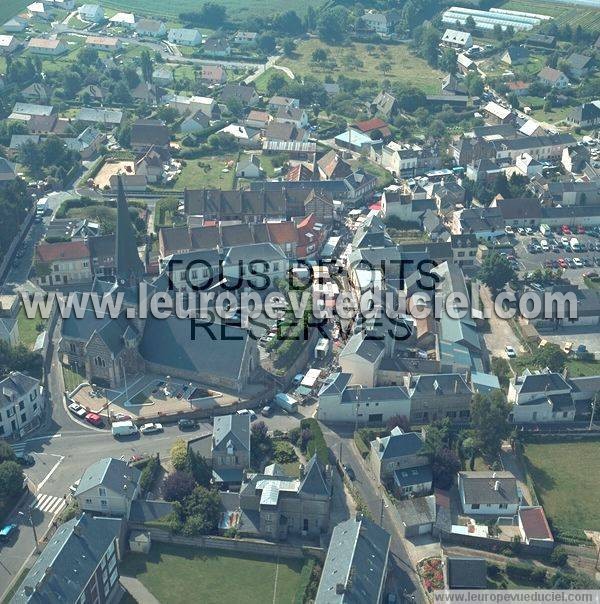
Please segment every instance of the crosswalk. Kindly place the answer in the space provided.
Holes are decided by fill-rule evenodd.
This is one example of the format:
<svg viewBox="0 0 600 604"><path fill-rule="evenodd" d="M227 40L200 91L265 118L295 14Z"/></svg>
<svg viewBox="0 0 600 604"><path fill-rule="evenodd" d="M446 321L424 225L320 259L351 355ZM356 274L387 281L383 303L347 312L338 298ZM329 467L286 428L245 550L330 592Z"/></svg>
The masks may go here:
<svg viewBox="0 0 600 604"><path fill-rule="evenodd" d="M66 505L66 501L61 497L54 496L47 494L38 494L32 506L32 507L41 511L42 512L52 514L58 514Z"/></svg>

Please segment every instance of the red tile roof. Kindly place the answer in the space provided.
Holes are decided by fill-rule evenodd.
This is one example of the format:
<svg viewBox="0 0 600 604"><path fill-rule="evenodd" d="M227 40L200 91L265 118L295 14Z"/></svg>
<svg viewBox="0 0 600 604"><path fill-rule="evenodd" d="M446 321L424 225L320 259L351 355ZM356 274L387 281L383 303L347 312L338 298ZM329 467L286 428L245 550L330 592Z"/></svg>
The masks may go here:
<svg viewBox="0 0 600 604"><path fill-rule="evenodd" d="M379 118L371 118L373 119L357 122L354 126L362 132L367 133L371 132L372 130L379 129L383 131L385 129L389 130L388 124Z"/></svg>
<svg viewBox="0 0 600 604"><path fill-rule="evenodd" d="M519 509L519 515L524 532L528 539L553 539L543 508L538 506L539 507L524 507Z"/></svg>
<svg viewBox="0 0 600 604"><path fill-rule="evenodd" d="M71 241L69 242L45 243L38 245L36 250L38 258L43 262L51 262L59 260L78 260L89 256L89 250L86 244L81 241Z"/></svg>
<svg viewBox="0 0 600 604"><path fill-rule="evenodd" d="M267 223L267 226L271 242L280 245L287 243L297 242L298 236L294 223L290 222L281 222L277 223Z"/></svg>

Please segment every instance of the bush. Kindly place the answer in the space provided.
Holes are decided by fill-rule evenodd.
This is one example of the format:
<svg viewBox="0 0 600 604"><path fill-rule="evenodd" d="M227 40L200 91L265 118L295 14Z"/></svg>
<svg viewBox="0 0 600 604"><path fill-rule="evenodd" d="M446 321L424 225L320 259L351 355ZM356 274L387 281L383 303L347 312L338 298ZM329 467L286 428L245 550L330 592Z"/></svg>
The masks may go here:
<svg viewBox="0 0 600 604"><path fill-rule="evenodd" d="M546 585L547 577L547 573L546 569L542 568L535 568L531 573L531 581L537 586L542 587Z"/></svg>
<svg viewBox="0 0 600 604"><path fill-rule="evenodd" d="M568 555L566 550L564 547L560 546L554 549L550 557L551 562L557 566L564 567L567 563L568 559Z"/></svg>
<svg viewBox="0 0 600 604"><path fill-rule="evenodd" d="M532 575L532 567L528 565L519 563L512 562L508 562L506 566L506 573L509 578L513 579L530 580Z"/></svg>
<svg viewBox="0 0 600 604"><path fill-rule="evenodd" d="M150 457L147 461L145 466L141 473L140 482L140 489L142 494L146 494L151 488L158 473L160 466L159 457Z"/></svg>
<svg viewBox="0 0 600 604"><path fill-rule="evenodd" d="M370 452L369 448L365 443L363 439L360 434L360 430L354 433L354 442L359 452L364 460L368 457Z"/></svg>
<svg viewBox="0 0 600 604"><path fill-rule="evenodd" d="M171 458L171 462L175 470L182 471L186 469L187 465L187 444L185 440L179 438L175 440L170 452Z"/></svg>
<svg viewBox="0 0 600 604"><path fill-rule="evenodd" d="M194 479L189 473L181 471L177 471L167 476L164 481L162 489L165 500L170 501L177 501L181 502L193 492L195 485Z"/></svg>
<svg viewBox="0 0 600 604"><path fill-rule="evenodd" d="M316 419L311 418L301 420L301 426L302 430L306 429L310 430L310 438L307 444L307 455L310 459L315 453L319 461L324 465L329 463L329 450L327 446L319 424Z"/></svg>
<svg viewBox="0 0 600 604"><path fill-rule="evenodd" d="M291 444L285 441L275 441L274 444L274 453L273 458L275 462L282 464L292 463L298 461L298 458Z"/></svg>

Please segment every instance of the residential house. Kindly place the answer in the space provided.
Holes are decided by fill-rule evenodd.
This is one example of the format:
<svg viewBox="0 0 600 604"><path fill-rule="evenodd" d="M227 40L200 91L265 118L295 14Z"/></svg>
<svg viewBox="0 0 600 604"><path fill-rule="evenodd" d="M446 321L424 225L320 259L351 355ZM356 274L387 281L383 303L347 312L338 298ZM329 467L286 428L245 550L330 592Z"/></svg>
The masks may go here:
<svg viewBox="0 0 600 604"><path fill-rule="evenodd" d="M91 514L99 514L127 518L132 501L137 498L140 492L140 485L141 471L122 460L108 457L101 459L90 466L85 470L73 495L80 509Z"/></svg>
<svg viewBox="0 0 600 604"><path fill-rule="evenodd" d="M516 479L512 473L507 471L460 471L458 475L458 487L463 513L470 516L505 516L510 517L516 515L520 502Z"/></svg>
<svg viewBox="0 0 600 604"><path fill-rule="evenodd" d="M233 38L233 44L241 46L252 46L256 45L258 34L255 32L238 30L235 34Z"/></svg>
<svg viewBox="0 0 600 604"><path fill-rule="evenodd" d="M96 4L85 4L78 7L77 11L80 18L85 21L96 23L98 23L104 20L104 10L100 5Z"/></svg>
<svg viewBox="0 0 600 604"><path fill-rule="evenodd" d="M449 74L443 79L441 89L443 95L455 95L462 96L467 95L467 90L466 85L463 78L459 78L457 75Z"/></svg>
<svg viewBox="0 0 600 604"><path fill-rule="evenodd" d="M476 236L472 234L452 234L450 240L453 256L453 263L462 266L471 266L475 263L478 247L478 240Z"/></svg>
<svg viewBox="0 0 600 604"><path fill-rule="evenodd" d="M181 123L180 130L183 133L196 134L201 132L210 126L210 118L200 110L192 115L188 115Z"/></svg>
<svg viewBox="0 0 600 604"><path fill-rule="evenodd" d="M122 519L97 517L87 514L82 514L59 526L49 539L43 550L36 558L33 565L19 584L9 604L21 604L56 601L58 593L65 602L113 602L121 599L122 589L119 582L118 562L124 550L122 544L125 528Z"/></svg>
<svg viewBox="0 0 600 604"><path fill-rule="evenodd" d="M525 43L529 46L549 49L555 47L556 43L556 37L548 35L540 34L533 34L526 37Z"/></svg>
<svg viewBox="0 0 600 604"><path fill-rule="evenodd" d="M525 46L510 45L502 55L501 57L501 61L506 64L512 66L521 64L527 61L529 57L529 52Z"/></svg>
<svg viewBox="0 0 600 604"><path fill-rule="evenodd" d="M135 87L131 91L131 95L133 99L141 101L146 104L151 105L155 105L157 98L157 88L154 84L142 81Z"/></svg>
<svg viewBox="0 0 600 604"><path fill-rule="evenodd" d="M253 109L248 114L245 120L245 125L254 128L261 129L265 129L273 119L271 115L267 112Z"/></svg>
<svg viewBox="0 0 600 604"><path fill-rule="evenodd" d="M27 48L31 53L36 54L52 56L58 56L68 51L69 47L63 40L57 39L35 38L30 38Z"/></svg>
<svg viewBox="0 0 600 604"><path fill-rule="evenodd" d="M130 143L133 150L139 152L147 152L152 146L156 149L168 149L170 144L170 130L162 121L155 119L139 119L131 125Z"/></svg>
<svg viewBox="0 0 600 604"><path fill-rule="evenodd" d="M536 120L529 118L519 129L519 133L523 134L526 136L544 136L548 134L548 131Z"/></svg>
<svg viewBox="0 0 600 604"><path fill-rule="evenodd" d="M488 585L487 580L487 563L485 558L446 556L445 555L443 565L444 583L447 590L462 590L487 589Z"/></svg>
<svg viewBox="0 0 600 604"><path fill-rule="evenodd" d="M104 100L107 95L107 91L101 87L94 84L90 84L82 88L77 94L77 99L84 104L89 104L95 102L102 104Z"/></svg>
<svg viewBox="0 0 600 604"><path fill-rule="evenodd" d="M468 179L477 182L484 182L490 184L494 182L498 175L503 173L504 169L498 166L495 162L490 159L485 158L476 160L473 162L466 165L466 175Z"/></svg>
<svg viewBox="0 0 600 604"><path fill-rule="evenodd" d="M105 135L97 129L91 126L89 126L75 138L65 138L63 140L68 149L78 152L83 160L88 160L99 152L106 139Z"/></svg>
<svg viewBox="0 0 600 604"><path fill-rule="evenodd" d="M20 304L20 297L16 294L0 294L0 341L6 342L11 346L16 347L20 342L18 321L17 316L19 312Z"/></svg>
<svg viewBox="0 0 600 604"><path fill-rule="evenodd" d="M425 454L423 437L419 433L413 432L404 433L399 427L394 427L388 437L378 437L370 443L370 461L374 473L380 482L390 485L398 497L403 497L427 494L432 490L432 471L429 459Z"/></svg>
<svg viewBox="0 0 600 604"><path fill-rule="evenodd" d="M90 258L92 266L92 272L94 277L103 278L114 278L116 266L115 257L115 235L97 235L92 237L88 237L87 241L90 252Z"/></svg>
<svg viewBox="0 0 600 604"><path fill-rule="evenodd" d="M517 157L515 161L515 166L525 177L532 178L535 176L541 176L544 168L543 164L527 153L523 153Z"/></svg>
<svg viewBox="0 0 600 604"><path fill-rule="evenodd" d="M291 107L287 108L279 108L274 118L277 123L291 124L295 126L299 129L305 129L309 124L307 112L303 109Z"/></svg>
<svg viewBox="0 0 600 604"><path fill-rule="evenodd" d="M441 40L442 44L458 49L470 49L473 45L473 41L472 34L468 32L465 32L452 29L446 29Z"/></svg>
<svg viewBox="0 0 600 604"><path fill-rule="evenodd" d="M368 120L357 122L350 127L350 130L369 137L373 140L382 140L387 141L391 136L391 131L389 125L379 118L375 117Z"/></svg>
<svg viewBox="0 0 600 604"><path fill-rule="evenodd" d="M576 142L575 138L569 133L562 133L558 134L551 134L543 136L532 136L498 141L494 144L496 161L500 163L510 162L514 162L519 155L526 152L538 161L549 160L560 160L564 148L574 145Z"/></svg>
<svg viewBox="0 0 600 604"><path fill-rule="evenodd" d="M376 113L387 119L393 118L397 110L397 101L395 97L388 92L382 91L376 96L371 105L371 112Z"/></svg>
<svg viewBox="0 0 600 604"><path fill-rule="evenodd" d="M269 99L268 104L268 109L270 110L277 111L282 108L284 109L289 108L293 108L297 109L301 106L299 100L294 98L275 95Z"/></svg>
<svg viewBox="0 0 600 604"><path fill-rule="evenodd" d="M260 98L254 87L241 84L226 84L221 92L221 100L226 104L233 100L237 101L243 105L241 106L255 106L258 102Z"/></svg>
<svg viewBox="0 0 600 604"><path fill-rule="evenodd" d="M9 20L3 24L2 29L9 33L21 33L26 29L28 25L28 20L19 15L17 15Z"/></svg>
<svg viewBox="0 0 600 604"><path fill-rule="evenodd" d="M104 51L112 52L117 50L121 47L121 43L119 39L115 37L105 36L87 36L85 42L86 46L99 50Z"/></svg>
<svg viewBox="0 0 600 604"><path fill-rule="evenodd" d="M248 155L245 155L241 157L236 166L236 176L239 178L259 178L262 172L260 159L258 155L252 154Z"/></svg>
<svg viewBox="0 0 600 604"><path fill-rule="evenodd" d="M238 518L237 528L238 532L278 541L286 540L289 536L319 538L329 530L332 492L331 472L320 465L315 454L300 471L300 477L294 477L287 475L282 467L275 463L266 467L263 473L249 474L241 485L239 495L222 493L222 502L230 518L232 514Z"/></svg>
<svg viewBox="0 0 600 604"><path fill-rule="evenodd" d="M400 18L398 11L392 10L385 12L378 12L374 10L368 10L362 15L360 19L365 29L372 31L379 34L387 35L392 33Z"/></svg>
<svg viewBox="0 0 600 604"><path fill-rule="evenodd" d="M201 75L202 80L209 82L211 84L224 84L227 80L227 76L225 71L222 66L218 65L203 65Z"/></svg>
<svg viewBox="0 0 600 604"><path fill-rule="evenodd" d="M458 71L464 75L466 75L471 72L477 72L478 68L475 62L463 53L459 53L457 56L457 65Z"/></svg>
<svg viewBox="0 0 600 604"><path fill-rule="evenodd" d="M582 146L576 146L578 147L565 148L562 155L561 162L562 165L567 172L573 174L584 172L590 161L591 155L588 147Z"/></svg>
<svg viewBox="0 0 600 604"><path fill-rule="evenodd" d="M266 126L264 137L266 141L271 142L279 141L284 142L306 142L308 139L308 134L306 130L297 128L293 123L283 123L272 121Z"/></svg>
<svg viewBox="0 0 600 604"><path fill-rule="evenodd" d="M566 60L566 64L568 67L568 72L576 78L580 79L588 75L593 67L594 61L592 57L590 56L577 53L572 53Z"/></svg>
<svg viewBox="0 0 600 604"><path fill-rule="evenodd" d="M320 179L325 180L333 180L347 177L352 173L352 169L349 163L345 161L342 157L336 150L332 149L320 158L317 162L317 166Z"/></svg>
<svg viewBox="0 0 600 604"><path fill-rule="evenodd" d="M384 190L380 202L382 214L386 217L394 216L406 223L419 224L422 216L428 210L435 210L436 206L435 201L431 199L415 199L411 192L403 191L399 186L391 185Z"/></svg>
<svg viewBox="0 0 600 604"><path fill-rule="evenodd" d="M487 123L494 124L504 124L509 123L514 120L514 116L512 112L509 108L504 107L493 101L489 101L483 109L483 111Z"/></svg>
<svg viewBox="0 0 600 604"><path fill-rule="evenodd" d="M152 146L136 158L134 167L136 176L145 176L147 183L156 183L161 181L164 175L164 161L163 156L158 149Z"/></svg>
<svg viewBox="0 0 600 604"><path fill-rule="evenodd" d="M260 148L260 131L255 129L250 128L240 124L231 123L217 132L219 133L228 134L236 139L240 146L247 148Z"/></svg>
<svg viewBox="0 0 600 604"><path fill-rule="evenodd" d="M342 522L334 528L322 572L314 604L341 604L353 602L368 602L374 604L382 604L384 600L391 538L389 534L374 522L360 515Z"/></svg>
<svg viewBox="0 0 600 604"><path fill-rule="evenodd" d="M162 21L142 18L136 24L136 30L139 36L144 37L162 38L168 33L164 22Z"/></svg>
<svg viewBox="0 0 600 604"><path fill-rule="evenodd" d="M16 180L17 176L15 165L10 162L6 159L0 156L0 187L5 185Z"/></svg>
<svg viewBox="0 0 600 604"><path fill-rule="evenodd" d="M542 506L521 506L518 511L518 525L522 542L528 545L534 545L540 547L545 547L551 550L554 546L554 541L553 536Z"/></svg>
<svg viewBox="0 0 600 604"><path fill-rule="evenodd" d="M121 179L125 192L129 193L142 192L146 191L148 183L148 180L146 176L142 174L112 174L109 179L109 187L112 193L117 193L119 186L119 179Z"/></svg>
<svg viewBox="0 0 600 604"><path fill-rule="evenodd" d="M591 127L600 124L600 102L591 102L579 105L571 110L567 116L566 121L569 123L579 127Z"/></svg>
<svg viewBox="0 0 600 604"><path fill-rule="evenodd" d="M41 394L40 381L19 371L12 371L0 380L0 437L5 438L19 439L38 426L44 409L44 402Z"/></svg>
<svg viewBox="0 0 600 604"><path fill-rule="evenodd" d="M182 45L195 47L200 45L202 41L201 33L196 29L174 28L173 29L169 29L167 35L169 42Z"/></svg>
<svg viewBox="0 0 600 604"><path fill-rule="evenodd" d="M168 67L164 66L158 66L153 70L152 77L152 81L156 84L162 86L170 86L174 81L174 77L173 70Z"/></svg>
<svg viewBox="0 0 600 604"><path fill-rule="evenodd" d="M511 379L507 400L513 405L509 418L515 423L569 422L574 420L576 411L576 403L573 397L574 388L561 374L547 371L532 373L527 369L523 374Z"/></svg>
<svg viewBox="0 0 600 604"><path fill-rule="evenodd" d="M518 97L527 96L529 92L529 88L530 84L522 80L518 80L516 81L512 81L507 83L507 88L510 94L512 94Z"/></svg>
<svg viewBox="0 0 600 604"><path fill-rule="evenodd" d="M16 50L20 44L19 39L12 35L0 35L0 54L6 55L10 54Z"/></svg>
<svg viewBox="0 0 600 604"><path fill-rule="evenodd" d="M124 114L123 111L116 109L84 107L82 107L77 113L75 117L76 121L92 123L100 126L111 127L120 125L123 119Z"/></svg>
<svg viewBox="0 0 600 604"><path fill-rule="evenodd" d="M136 16L132 13L118 12L109 18L109 24L128 29L133 30L135 29L136 20Z"/></svg>
<svg viewBox="0 0 600 604"><path fill-rule="evenodd" d="M92 276L89 258L89 249L83 241L68 241L70 242L42 243L38 244L36 248L35 262L37 267L37 280L39 284L49 286L92 282Z"/></svg>
<svg viewBox="0 0 600 604"><path fill-rule="evenodd" d="M223 37L210 37L203 43L202 50L203 54L210 57L220 58L229 57L231 54L231 47L227 38Z"/></svg>
<svg viewBox="0 0 600 604"><path fill-rule="evenodd" d="M570 85L570 80L562 71L546 66L538 73L538 78L543 84L552 88L563 89Z"/></svg>
<svg viewBox="0 0 600 604"><path fill-rule="evenodd" d="M244 471L250 467L251 442L250 435L250 414L231 414L222 416L215 416L213 426L213 434L211 444L212 468L213 481L219 486L241 484Z"/></svg>

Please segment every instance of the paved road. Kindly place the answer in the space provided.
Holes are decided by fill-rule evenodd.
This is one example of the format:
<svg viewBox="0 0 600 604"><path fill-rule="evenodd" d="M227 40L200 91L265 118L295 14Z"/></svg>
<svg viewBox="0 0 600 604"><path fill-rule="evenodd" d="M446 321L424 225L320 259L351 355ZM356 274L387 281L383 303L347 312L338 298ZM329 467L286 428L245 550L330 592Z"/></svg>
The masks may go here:
<svg viewBox="0 0 600 604"><path fill-rule="evenodd" d="M327 444L338 459L344 464L350 465L356 474L354 484L370 511L374 520L390 533L392 537L391 552L391 566L390 579L396 587L399 596L404 590L409 594L414 595L416 601L422 601L423 597L405 545L399 529L399 523L397 515L383 495L383 488L378 486L373 476L367 471L367 467L353 444L352 428L335 428L321 424Z"/></svg>

